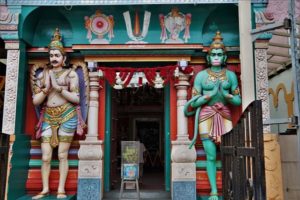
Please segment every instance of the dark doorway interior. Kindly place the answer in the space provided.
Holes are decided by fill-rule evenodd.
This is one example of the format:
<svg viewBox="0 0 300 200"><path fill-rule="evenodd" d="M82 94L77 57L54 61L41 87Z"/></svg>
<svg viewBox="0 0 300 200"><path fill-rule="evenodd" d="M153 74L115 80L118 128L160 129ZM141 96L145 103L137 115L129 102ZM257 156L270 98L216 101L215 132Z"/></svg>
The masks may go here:
<svg viewBox="0 0 300 200"><path fill-rule="evenodd" d="M120 189L121 173L121 141L134 141L139 140L144 144L145 149L143 158L144 162L140 180L140 189L151 190L164 190L164 134L163 130L164 112L164 94L163 89L156 89L147 85L144 85L138 88L129 88L121 90L112 90L112 112L111 157L111 183L112 189Z"/></svg>

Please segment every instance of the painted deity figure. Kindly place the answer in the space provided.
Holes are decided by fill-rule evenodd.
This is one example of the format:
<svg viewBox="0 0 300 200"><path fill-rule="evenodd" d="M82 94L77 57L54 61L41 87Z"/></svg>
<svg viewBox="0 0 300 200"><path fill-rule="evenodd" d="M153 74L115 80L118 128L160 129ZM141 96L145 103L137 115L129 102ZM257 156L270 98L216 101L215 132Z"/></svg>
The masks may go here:
<svg viewBox="0 0 300 200"><path fill-rule="evenodd" d="M201 138L206 155L207 163L207 172L211 189L209 200L218 200L218 193L216 181L216 146L220 141L221 135L222 135L230 131L232 127L231 113L227 105L230 104L237 106L241 105L241 98L236 74L225 67L225 63L227 58L225 49L220 32L217 32L209 49L207 57L207 61L210 67L198 73L195 78L192 93L192 97L185 106L184 112L188 116L195 114L195 118L194 137L190 146L194 145L199 131L200 137ZM194 111L188 111L189 106L195 109Z"/></svg>
<svg viewBox="0 0 300 200"><path fill-rule="evenodd" d="M191 19L192 15L189 13L185 14L181 13L177 7L173 7L175 8L172 8L171 12L169 13L165 16L162 14L159 15L160 25L162 30L160 40L161 38L162 43L184 43L188 42L188 39L190 39L190 31ZM185 30L183 36L183 41L180 37L180 35L183 30ZM167 31L170 33L168 38Z"/></svg>
<svg viewBox="0 0 300 200"><path fill-rule="evenodd" d="M79 90L79 82L77 73L73 69L65 67L66 55L61 40L61 36L58 29L56 29L51 42L49 45L49 57L51 66L47 67L35 77L36 81L33 87L33 104L36 106L41 106L42 108L39 118L39 123L37 129L37 138L41 138L42 162L41 168L43 189L40 193L33 197L33 199L40 199L50 194L49 182L49 178L51 167L50 163L51 161L53 149L58 146L59 170L60 177L57 192L57 198L66 198L65 188L65 184L69 168L68 163L68 153L75 131L80 129L78 126L84 126L78 106L80 101Z"/></svg>

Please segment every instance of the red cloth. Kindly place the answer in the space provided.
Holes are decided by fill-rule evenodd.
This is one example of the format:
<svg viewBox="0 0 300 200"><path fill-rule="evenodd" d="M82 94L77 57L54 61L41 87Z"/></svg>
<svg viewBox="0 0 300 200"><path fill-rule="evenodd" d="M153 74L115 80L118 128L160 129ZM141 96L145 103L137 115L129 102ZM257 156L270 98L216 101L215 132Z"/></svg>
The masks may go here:
<svg viewBox="0 0 300 200"><path fill-rule="evenodd" d="M209 134L210 137L215 140L220 137L221 137L221 135L225 134L225 129L224 124L223 122L224 118L230 120L231 122L231 114L229 108L221 103L217 103L212 106L205 106L201 109L199 122L202 122L208 119L212 118L212 125L211 130Z"/></svg>

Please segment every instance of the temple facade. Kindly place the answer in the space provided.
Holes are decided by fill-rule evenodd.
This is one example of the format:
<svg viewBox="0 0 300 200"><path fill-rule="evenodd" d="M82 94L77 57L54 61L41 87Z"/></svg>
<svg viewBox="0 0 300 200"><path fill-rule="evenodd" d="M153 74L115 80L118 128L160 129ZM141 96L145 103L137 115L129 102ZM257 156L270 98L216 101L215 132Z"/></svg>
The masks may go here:
<svg viewBox="0 0 300 200"><path fill-rule="evenodd" d="M231 109L233 125L237 123L244 110L253 100L260 99L262 103L263 120L267 122L274 111L269 103L268 68L268 45L272 35L266 34L253 37L250 30L274 23L274 16L265 11L272 1L264 0L202 0L173 0L136 0L112 1L106 0L82 1L69 1L9 0L0 2L0 36L3 48L7 54L5 63L6 67L3 112L2 134L9 135L9 153L7 164L4 199L28 199L42 191L42 181L41 168L43 162L40 138L35 137L41 110L33 105L32 97L35 93L33 81L38 77L39 70L49 66L49 44L55 30L59 29L67 58L66 65L72 67L79 77L80 103L82 117L87 126L83 131L84 135L75 135L68 151L69 170L65 185L65 190L68 199L116 199L115 193L119 194L122 177L122 141L138 141L144 144L143 160L139 162L140 178L139 183L141 198L176 199L208 199L210 195L210 185L206 172L206 155L201 141L197 140L195 146L189 148L193 133L194 121L183 114L184 105L191 97L195 74L207 68L207 52L216 32L221 31L227 55L226 67L236 73L241 94L242 105ZM51 164L51 170L49 179L50 195L55 196L59 182L59 153L54 149ZM222 166L219 149L217 155L217 171L216 176L219 199L222 199ZM275 131L269 126L264 126L265 142L274 146L274 136L266 134ZM277 189L278 199L282 199L282 178L279 174ZM266 174L267 183L272 176L279 172L270 170ZM276 157L280 161L279 151L274 155L271 148L266 148L272 152L269 157ZM130 188L136 189L135 184L125 184L125 192ZM275 194L273 189L267 184L267 195Z"/></svg>

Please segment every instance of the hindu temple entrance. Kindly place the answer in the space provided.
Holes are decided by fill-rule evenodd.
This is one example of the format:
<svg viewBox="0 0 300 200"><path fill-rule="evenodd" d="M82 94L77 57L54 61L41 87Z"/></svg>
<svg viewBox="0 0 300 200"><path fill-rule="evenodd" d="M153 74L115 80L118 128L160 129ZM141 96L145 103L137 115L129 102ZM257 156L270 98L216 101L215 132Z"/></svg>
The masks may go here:
<svg viewBox="0 0 300 200"><path fill-rule="evenodd" d="M104 199L115 198L115 193L120 192L121 179L122 141L138 141L142 143L140 150L142 153L139 159L140 175L139 182L141 194L141 199L146 193L147 198L154 195L166 198L170 198L170 131L170 81L174 74L177 62L164 62L160 63L147 61L145 62L105 63L105 66L98 66L103 73L104 80L106 80L105 88L105 99L106 105L105 116L104 165Z"/></svg>
<svg viewBox="0 0 300 200"><path fill-rule="evenodd" d="M111 142L111 168L110 172L111 182L111 189L115 189L119 190L121 178L121 141L140 141L141 145L140 150L142 154L139 160L140 172L140 190L164 190L164 123L164 88L157 89L146 84L139 87L120 90L112 90L112 119Z"/></svg>

